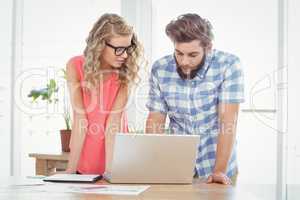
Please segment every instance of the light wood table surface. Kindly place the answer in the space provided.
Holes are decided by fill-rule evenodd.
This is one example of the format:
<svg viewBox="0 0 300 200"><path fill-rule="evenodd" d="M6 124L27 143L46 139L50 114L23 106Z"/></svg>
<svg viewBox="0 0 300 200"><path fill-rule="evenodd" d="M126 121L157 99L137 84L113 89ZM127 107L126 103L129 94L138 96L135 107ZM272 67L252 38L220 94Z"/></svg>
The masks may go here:
<svg viewBox="0 0 300 200"><path fill-rule="evenodd" d="M246 185L228 186L216 184L204 184L200 179L195 179L193 184L189 185L159 185L161 184L152 185L149 189L137 196L104 195L86 194L65 193L63 192L58 193L52 192L26 192L17 187L12 187L7 190L7 185L18 183L19 179L13 177L9 177L0 179L0 199L17 200L17 199L28 200L79 200L96 200L100 199L105 200L275 200L275 185ZM300 191L300 185L289 187L289 191L294 191L294 196L292 196L287 200L294 200L299 199ZM102 180L95 184L108 184ZM6 188L2 187L6 186Z"/></svg>

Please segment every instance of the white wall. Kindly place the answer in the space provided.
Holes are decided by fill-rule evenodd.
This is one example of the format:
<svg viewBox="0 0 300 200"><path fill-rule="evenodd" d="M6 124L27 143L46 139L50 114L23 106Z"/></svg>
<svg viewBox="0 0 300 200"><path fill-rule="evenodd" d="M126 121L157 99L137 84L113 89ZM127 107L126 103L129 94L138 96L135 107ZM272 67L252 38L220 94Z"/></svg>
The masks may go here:
<svg viewBox="0 0 300 200"><path fill-rule="evenodd" d="M0 82L0 131L0 145L1 149L0 154L1 159L0 172L0 177L10 174L10 166L11 157L10 144L11 140L10 136L11 114L11 90L10 86L11 82L11 58L12 26L12 1L8 0L2 0L0 6L0 22L1 26L0 37L0 67L1 71Z"/></svg>
<svg viewBox="0 0 300 200"><path fill-rule="evenodd" d="M139 40L142 44L144 48L145 52L144 58L145 58L143 63L140 67L139 74L140 79L138 84L134 88L131 93L131 95L127 105L128 120L128 124L130 131L143 131L147 115L147 110L145 106L147 99L149 86L148 85L149 71L151 67L152 47L152 35L153 37L152 28L152 0L142 0L144 1L136 0L122 0L122 15L134 28Z"/></svg>
<svg viewBox="0 0 300 200"><path fill-rule="evenodd" d="M288 182L292 184L299 184L300 182L300 131L299 127L300 97L299 79L300 75L299 47L300 44L299 40L300 30L299 22L300 18L299 7L300 9L300 2L296 0L289 0L289 16L288 30L289 34L288 43L288 146L288 160Z"/></svg>

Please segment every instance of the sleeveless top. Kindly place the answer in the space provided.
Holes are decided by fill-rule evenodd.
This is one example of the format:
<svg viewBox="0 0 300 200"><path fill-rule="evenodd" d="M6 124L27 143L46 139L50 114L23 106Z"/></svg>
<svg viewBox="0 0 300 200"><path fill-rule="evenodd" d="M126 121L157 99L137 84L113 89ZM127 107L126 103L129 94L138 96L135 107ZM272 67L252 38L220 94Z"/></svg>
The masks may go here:
<svg viewBox="0 0 300 200"><path fill-rule="evenodd" d="M76 56L70 60L76 68L77 74L80 81L80 85L82 94L82 98L83 106L86 116L88 123L85 135L85 140L82 148L80 157L77 168L77 171L82 174L103 174L105 170L105 136L106 122L112 109L112 107L115 101L120 87L120 83L118 81L118 74L112 73L100 86L100 87L93 91L87 89L84 79L84 70L83 66L84 62L84 56ZM122 111L121 127L120 132L128 132L128 127L127 123L126 114Z"/></svg>

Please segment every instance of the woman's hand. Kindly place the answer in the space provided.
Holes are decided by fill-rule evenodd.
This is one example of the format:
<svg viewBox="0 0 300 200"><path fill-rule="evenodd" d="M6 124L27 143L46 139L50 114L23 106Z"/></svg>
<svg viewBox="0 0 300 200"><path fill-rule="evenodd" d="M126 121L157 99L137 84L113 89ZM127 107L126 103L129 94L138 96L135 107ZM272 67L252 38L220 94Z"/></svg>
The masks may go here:
<svg viewBox="0 0 300 200"><path fill-rule="evenodd" d="M63 171L58 171L52 172L48 175L52 176L50 175L61 174L76 174L76 170L68 169L67 169Z"/></svg>

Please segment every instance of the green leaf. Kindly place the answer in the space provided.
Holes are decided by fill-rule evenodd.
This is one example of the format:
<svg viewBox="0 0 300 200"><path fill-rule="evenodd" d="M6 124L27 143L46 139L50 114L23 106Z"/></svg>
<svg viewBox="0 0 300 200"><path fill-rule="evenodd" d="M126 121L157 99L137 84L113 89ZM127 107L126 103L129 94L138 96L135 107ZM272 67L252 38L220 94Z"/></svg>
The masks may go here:
<svg viewBox="0 0 300 200"><path fill-rule="evenodd" d="M50 80L49 89L55 89L56 87L56 81L53 79Z"/></svg>

